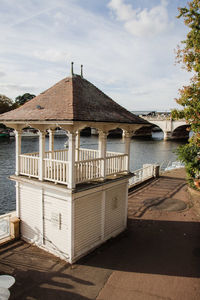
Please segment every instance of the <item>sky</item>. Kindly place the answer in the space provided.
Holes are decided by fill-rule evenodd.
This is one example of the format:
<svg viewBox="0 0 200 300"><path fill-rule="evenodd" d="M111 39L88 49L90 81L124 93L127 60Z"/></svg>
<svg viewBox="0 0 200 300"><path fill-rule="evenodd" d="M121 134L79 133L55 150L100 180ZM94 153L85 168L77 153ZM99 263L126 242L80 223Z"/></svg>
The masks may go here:
<svg viewBox="0 0 200 300"><path fill-rule="evenodd" d="M177 7L184 7L188 1L182 0L0 0L0 94L4 94L14 100L18 96L27 92L37 95L65 77L70 76L71 61L74 61L74 72L80 75L80 65L83 64L83 71L84 77L99 88L119 104L132 111L137 110L154 110L165 111L178 107L174 99L178 96L178 91L183 85L188 84L191 74L182 69L180 65L175 64L175 50L180 42L185 39L188 31L182 20L175 18L178 14Z"/></svg>

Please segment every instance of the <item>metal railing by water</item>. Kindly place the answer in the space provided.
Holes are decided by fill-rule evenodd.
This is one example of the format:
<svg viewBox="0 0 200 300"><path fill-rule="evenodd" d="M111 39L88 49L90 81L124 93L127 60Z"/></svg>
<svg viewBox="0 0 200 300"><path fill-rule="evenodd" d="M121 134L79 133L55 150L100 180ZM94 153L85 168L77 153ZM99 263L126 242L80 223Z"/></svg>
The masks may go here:
<svg viewBox="0 0 200 300"><path fill-rule="evenodd" d="M12 217L16 215L16 212L12 212L2 215L0 215L0 241L10 236L11 230L10 225L10 221L11 217Z"/></svg>
<svg viewBox="0 0 200 300"><path fill-rule="evenodd" d="M147 180L156 176L155 171L155 169L156 165L150 164L148 165L144 165L143 168L136 170L132 173L134 173L134 176L129 179L129 188L131 188Z"/></svg>

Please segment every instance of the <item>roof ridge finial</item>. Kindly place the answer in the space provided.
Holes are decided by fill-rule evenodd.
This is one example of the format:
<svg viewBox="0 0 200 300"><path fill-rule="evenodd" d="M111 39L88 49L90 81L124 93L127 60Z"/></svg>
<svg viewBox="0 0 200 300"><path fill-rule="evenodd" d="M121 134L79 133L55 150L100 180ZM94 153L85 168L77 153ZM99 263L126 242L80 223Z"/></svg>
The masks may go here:
<svg viewBox="0 0 200 300"><path fill-rule="evenodd" d="M71 62L71 76L73 77L74 76L74 72L73 67L74 62Z"/></svg>
<svg viewBox="0 0 200 300"><path fill-rule="evenodd" d="M81 76L83 79L83 65L81 65Z"/></svg>

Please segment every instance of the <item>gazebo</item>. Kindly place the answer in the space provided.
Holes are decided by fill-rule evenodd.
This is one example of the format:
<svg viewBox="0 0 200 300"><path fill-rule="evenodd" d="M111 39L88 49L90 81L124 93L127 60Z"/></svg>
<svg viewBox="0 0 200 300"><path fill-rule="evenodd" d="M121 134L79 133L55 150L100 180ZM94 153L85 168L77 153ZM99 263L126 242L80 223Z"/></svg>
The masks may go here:
<svg viewBox="0 0 200 300"><path fill-rule="evenodd" d="M149 126L148 122L132 114L115 102L96 87L80 75L74 74L72 65L72 74L15 110L0 115L0 122L11 128L15 128L16 148L16 173L9 177L16 182L16 205L17 215L20 219L20 226L21 238L38 246L72 263L82 256L110 238L117 235L126 228L127 220L128 180L132 175L129 170L130 152L130 140L133 133L142 126ZM38 130L39 142L39 152L21 154L21 137L23 129L29 126ZM111 152L106 150L107 136L109 131L117 128L123 129L124 142L125 146L124 153ZM98 150L80 148L80 131L86 127L96 128L99 133ZM66 131L68 138L68 149L54 150L54 130L58 127ZM45 142L47 131L49 136L49 149L45 150Z"/></svg>

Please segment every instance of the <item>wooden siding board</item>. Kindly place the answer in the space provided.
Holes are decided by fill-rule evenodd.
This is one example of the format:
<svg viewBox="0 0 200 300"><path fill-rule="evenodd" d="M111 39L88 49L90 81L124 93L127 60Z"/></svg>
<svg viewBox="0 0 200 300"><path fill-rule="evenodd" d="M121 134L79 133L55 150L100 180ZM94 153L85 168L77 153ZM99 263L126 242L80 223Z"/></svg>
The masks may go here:
<svg viewBox="0 0 200 300"><path fill-rule="evenodd" d="M107 191L106 192L105 215L105 230L104 228L105 239L109 237L114 232L124 228L125 207L125 199L126 195L125 190L125 185L122 185L118 187Z"/></svg>
<svg viewBox="0 0 200 300"><path fill-rule="evenodd" d="M41 214L40 207L41 193L41 189L35 189L35 190L28 185L22 185L21 183L20 188L19 194L20 200L20 209L21 229L20 227L22 237L26 238L28 240L37 244L41 244L41 239L42 235L41 228Z"/></svg>
<svg viewBox="0 0 200 300"><path fill-rule="evenodd" d="M101 206L102 192L95 193L97 194L87 196L83 198L77 199L75 202L75 223L74 227L75 233L74 245L75 255L76 256L83 252L86 248L92 248L94 244L101 240Z"/></svg>
<svg viewBox="0 0 200 300"><path fill-rule="evenodd" d="M70 233L69 235L70 226L69 222L70 216L70 210L69 203L56 198L56 194L54 197L48 196L45 193L44 198L44 242L47 247L53 251L54 251L67 259L69 258L71 246ZM55 219L58 218L58 220Z"/></svg>

